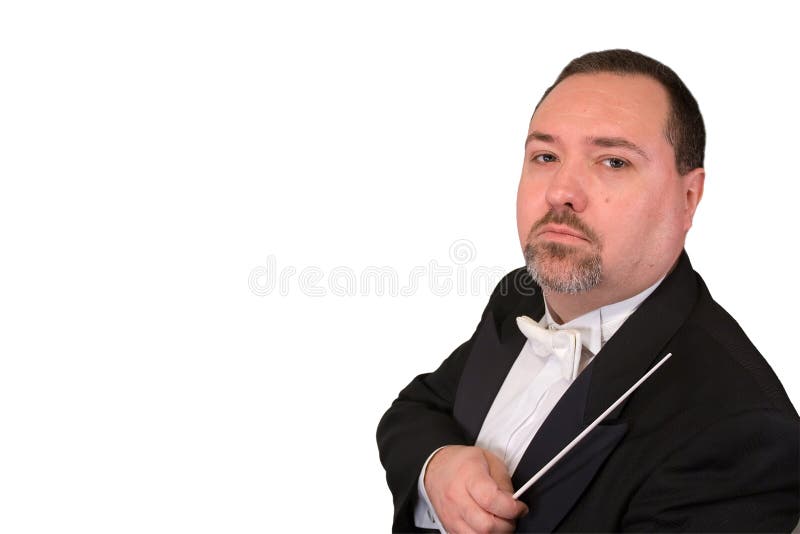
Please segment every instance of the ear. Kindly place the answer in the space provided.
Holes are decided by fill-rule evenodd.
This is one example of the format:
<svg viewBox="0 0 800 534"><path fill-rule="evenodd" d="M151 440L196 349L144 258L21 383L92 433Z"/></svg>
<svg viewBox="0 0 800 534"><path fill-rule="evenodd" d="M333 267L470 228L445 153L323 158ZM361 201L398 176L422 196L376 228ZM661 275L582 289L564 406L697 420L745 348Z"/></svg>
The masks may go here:
<svg viewBox="0 0 800 534"><path fill-rule="evenodd" d="M684 183L685 216L684 225L684 230L687 232L692 225L693 218L698 205L703 196L705 173L705 169L699 167L690 171L685 175L681 177Z"/></svg>

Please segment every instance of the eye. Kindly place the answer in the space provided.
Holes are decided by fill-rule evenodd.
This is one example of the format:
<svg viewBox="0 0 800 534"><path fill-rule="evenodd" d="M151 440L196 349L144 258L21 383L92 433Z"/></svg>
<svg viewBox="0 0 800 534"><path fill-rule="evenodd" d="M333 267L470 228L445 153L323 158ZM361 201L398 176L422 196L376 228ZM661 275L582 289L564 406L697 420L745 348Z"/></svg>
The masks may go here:
<svg viewBox="0 0 800 534"><path fill-rule="evenodd" d="M557 157L555 155L548 153L541 153L543 154L538 154L532 157L532 161L539 163L551 163L557 161Z"/></svg>
<svg viewBox="0 0 800 534"><path fill-rule="evenodd" d="M630 165L628 162L620 158L614 157L609 157L611 158L606 158L602 160L603 164L613 169L621 169Z"/></svg>

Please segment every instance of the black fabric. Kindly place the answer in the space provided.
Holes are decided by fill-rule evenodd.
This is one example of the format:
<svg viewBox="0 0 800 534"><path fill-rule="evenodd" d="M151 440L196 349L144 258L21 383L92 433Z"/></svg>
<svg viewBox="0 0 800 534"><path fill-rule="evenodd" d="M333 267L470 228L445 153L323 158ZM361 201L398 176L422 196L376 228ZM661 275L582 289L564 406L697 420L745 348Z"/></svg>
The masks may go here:
<svg viewBox="0 0 800 534"><path fill-rule="evenodd" d="M552 457L555 452L610 405L668 351L675 355L615 412L522 497L532 512L518 522L518 531L748 531L752 532L789 531L798 523L800 496L800 424L795 410L776 376L736 323L713 299L684 252L674 270L610 339L553 410L523 456L513 479L516 488ZM514 322L518 314L540 319L544 312L543 299L523 267L507 275L494 291L472 338L455 350L436 371L416 377L400 394L379 422L377 437L380 456L395 503L392 531L417 532L412 518L420 470L428 455L444 444L473 444L493 400L525 340Z"/></svg>

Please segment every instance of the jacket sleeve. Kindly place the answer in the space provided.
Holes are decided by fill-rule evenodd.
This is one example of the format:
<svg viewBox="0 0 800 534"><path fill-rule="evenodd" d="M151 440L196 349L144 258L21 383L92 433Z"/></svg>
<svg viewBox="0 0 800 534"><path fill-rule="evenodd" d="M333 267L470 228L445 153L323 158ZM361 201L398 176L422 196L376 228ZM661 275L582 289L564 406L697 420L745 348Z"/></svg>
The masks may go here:
<svg viewBox="0 0 800 534"><path fill-rule="evenodd" d="M724 419L685 441L648 478L631 500L622 530L642 532L790 532L798 522L800 460L800 425L795 417L782 412L766 410L751 410Z"/></svg>
<svg viewBox="0 0 800 534"><path fill-rule="evenodd" d="M433 372L417 376L405 387L380 420L377 430L377 440L381 463L385 469L388 486L393 496L394 509L393 532L420 532L414 523L413 513L416 500L418 479L421 469L429 455L438 448L445 445L470 445L461 428L453 416L453 408L459 381L472 347L475 337L508 276L506 276L495 289L482 316L481 321L470 339L462 344Z"/></svg>

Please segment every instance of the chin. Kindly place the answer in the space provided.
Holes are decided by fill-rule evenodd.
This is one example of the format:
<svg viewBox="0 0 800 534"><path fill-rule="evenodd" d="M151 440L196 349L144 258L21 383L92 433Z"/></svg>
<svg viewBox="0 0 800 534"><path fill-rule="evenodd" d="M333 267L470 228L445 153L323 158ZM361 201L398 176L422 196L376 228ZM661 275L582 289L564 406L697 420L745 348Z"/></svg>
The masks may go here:
<svg viewBox="0 0 800 534"><path fill-rule="evenodd" d="M527 269L533 280L545 290L561 293L574 294L585 292L590 290L599 284L602 278L602 262L599 253L582 251L575 247L558 243L549 242L541 244L530 244L525 247L524 253Z"/></svg>

